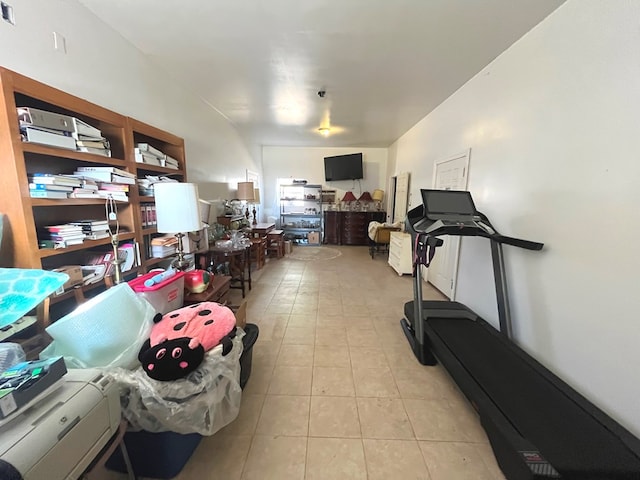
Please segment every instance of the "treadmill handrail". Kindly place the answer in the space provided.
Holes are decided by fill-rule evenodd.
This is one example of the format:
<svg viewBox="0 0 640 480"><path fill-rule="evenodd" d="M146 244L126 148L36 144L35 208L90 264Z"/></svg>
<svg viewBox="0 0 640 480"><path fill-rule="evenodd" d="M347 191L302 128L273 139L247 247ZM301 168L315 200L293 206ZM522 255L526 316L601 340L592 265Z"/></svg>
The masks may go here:
<svg viewBox="0 0 640 480"><path fill-rule="evenodd" d="M498 234L490 236L492 237L489 237L497 242L514 246L530 250L538 251L542 249L544 245L543 243L520 239L513 237L505 236Z"/></svg>
<svg viewBox="0 0 640 480"><path fill-rule="evenodd" d="M424 234L432 236L452 235L453 236L479 236L488 238L502 244L506 244L526 249L539 251L544 247L543 243L526 240L508 236L501 235L490 222L486 215L480 212L477 212L481 218L480 223L487 225L488 229L481 228L480 226L452 225L443 225L431 230L430 227L439 221L429 220L424 214L424 209L422 204L408 212L405 224L413 234ZM416 224L421 221L429 222L424 228L416 228Z"/></svg>

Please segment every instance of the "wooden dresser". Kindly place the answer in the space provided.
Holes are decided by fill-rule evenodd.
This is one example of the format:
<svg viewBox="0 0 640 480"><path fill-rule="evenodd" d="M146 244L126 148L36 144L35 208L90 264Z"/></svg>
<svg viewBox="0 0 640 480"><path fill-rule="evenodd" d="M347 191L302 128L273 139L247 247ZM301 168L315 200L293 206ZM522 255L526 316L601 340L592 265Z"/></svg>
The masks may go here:
<svg viewBox="0 0 640 480"><path fill-rule="evenodd" d="M371 221L385 222L386 217L386 212L382 211L364 212L336 211L326 211L324 214L324 244L351 245L368 245L368 226Z"/></svg>

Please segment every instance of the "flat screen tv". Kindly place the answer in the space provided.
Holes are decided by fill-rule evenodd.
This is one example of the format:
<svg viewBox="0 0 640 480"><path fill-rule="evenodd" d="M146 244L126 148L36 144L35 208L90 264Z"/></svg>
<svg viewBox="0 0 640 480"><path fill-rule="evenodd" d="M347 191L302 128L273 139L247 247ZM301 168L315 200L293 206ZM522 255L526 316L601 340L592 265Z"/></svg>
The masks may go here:
<svg viewBox="0 0 640 480"><path fill-rule="evenodd" d="M355 153L353 154L341 155L328 157L324 157L325 177L325 181L353 180L358 179L363 179L363 168L362 153Z"/></svg>

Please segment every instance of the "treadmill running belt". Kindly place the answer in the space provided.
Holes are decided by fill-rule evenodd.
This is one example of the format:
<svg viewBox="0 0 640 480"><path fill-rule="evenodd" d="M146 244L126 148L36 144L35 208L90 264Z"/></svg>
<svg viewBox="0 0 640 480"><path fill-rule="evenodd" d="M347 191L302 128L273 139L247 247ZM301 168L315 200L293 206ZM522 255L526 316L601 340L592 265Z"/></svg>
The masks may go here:
<svg viewBox="0 0 640 480"><path fill-rule="evenodd" d="M574 478L634 478L640 468L640 460L626 448L621 448L621 441L601 423L559 390L527 362L515 354L482 323L459 319L431 318L427 321L476 381L521 434L538 448L543 455L561 474Z"/></svg>

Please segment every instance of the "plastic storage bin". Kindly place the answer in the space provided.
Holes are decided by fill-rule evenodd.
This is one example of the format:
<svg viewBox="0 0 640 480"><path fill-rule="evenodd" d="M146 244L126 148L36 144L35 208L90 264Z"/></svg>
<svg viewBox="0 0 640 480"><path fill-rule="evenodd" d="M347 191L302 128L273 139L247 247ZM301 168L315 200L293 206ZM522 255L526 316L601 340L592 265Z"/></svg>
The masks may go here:
<svg viewBox="0 0 640 480"><path fill-rule="evenodd" d="M174 478L183 468L202 439L199 433L181 434L169 431L158 433L152 433L144 431L128 432L124 435L124 440L133 470L136 476L164 479ZM126 473L126 466L120 449L116 449L106 463L108 469Z"/></svg>
<svg viewBox="0 0 640 480"><path fill-rule="evenodd" d="M146 299L154 308L156 312L164 314L182 307L184 296L184 272L179 272L159 283L149 287L144 285L145 281L160 273L156 271L138 277L128 282L129 286L139 295Z"/></svg>

